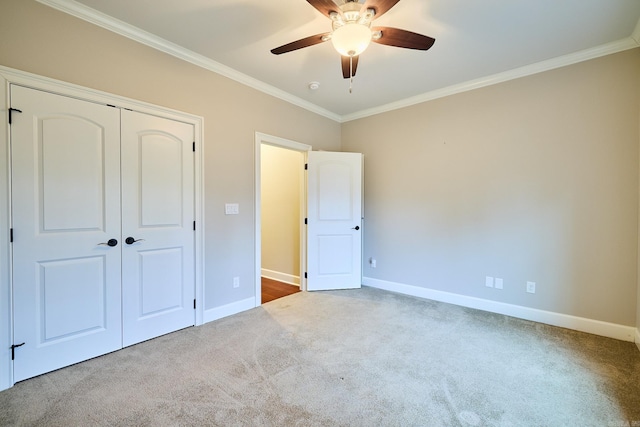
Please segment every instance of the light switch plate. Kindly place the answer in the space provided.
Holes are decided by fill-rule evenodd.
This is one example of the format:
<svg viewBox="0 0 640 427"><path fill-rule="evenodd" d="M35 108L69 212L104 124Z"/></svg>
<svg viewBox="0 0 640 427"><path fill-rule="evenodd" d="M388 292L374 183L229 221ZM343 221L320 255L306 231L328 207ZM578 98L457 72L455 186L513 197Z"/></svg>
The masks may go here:
<svg viewBox="0 0 640 427"><path fill-rule="evenodd" d="M494 285L494 278L490 276L486 276L485 282L485 286L488 287L493 287Z"/></svg>
<svg viewBox="0 0 640 427"><path fill-rule="evenodd" d="M503 279L501 278L495 278L495 288L498 289L503 289Z"/></svg>
<svg viewBox="0 0 640 427"><path fill-rule="evenodd" d="M228 215L235 215L239 214L239 204L235 203L229 203L225 204L225 214Z"/></svg>

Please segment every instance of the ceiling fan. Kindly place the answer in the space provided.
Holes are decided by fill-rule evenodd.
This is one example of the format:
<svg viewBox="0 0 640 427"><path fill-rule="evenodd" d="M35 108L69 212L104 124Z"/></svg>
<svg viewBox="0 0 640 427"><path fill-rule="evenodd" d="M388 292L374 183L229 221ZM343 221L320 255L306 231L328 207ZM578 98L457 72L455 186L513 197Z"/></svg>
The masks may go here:
<svg viewBox="0 0 640 427"><path fill-rule="evenodd" d="M357 0L346 0L344 4L339 6L331 0L307 0L307 2L332 21L332 31L304 38L284 45L271 50L273 54L278 55L314 45L331 40L335 49L340 53L343 77L353 79L356 73L359 55L365 50L372 41L379 44L418 50L427 50L433 46L435 39L424 35L401 29L386 27L371 27L372 22L393 7L400 0L365 0L363 5Z"/></svg>

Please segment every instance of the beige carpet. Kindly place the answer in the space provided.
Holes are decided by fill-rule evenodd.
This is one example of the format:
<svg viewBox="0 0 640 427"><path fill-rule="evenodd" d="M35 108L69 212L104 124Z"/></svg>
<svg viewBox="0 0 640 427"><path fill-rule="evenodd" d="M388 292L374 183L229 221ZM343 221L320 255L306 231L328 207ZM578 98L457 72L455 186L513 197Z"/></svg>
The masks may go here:
<svg viewBox="0 0 640 427"><path fill-rule="evenodd" d="M640 426L640 352L633 344L368 288L360 290L294 294L258 308L201 326L173 333L108 355L16 384L13 388L0 393L0 425L85 426L447 426Z"/></svg>

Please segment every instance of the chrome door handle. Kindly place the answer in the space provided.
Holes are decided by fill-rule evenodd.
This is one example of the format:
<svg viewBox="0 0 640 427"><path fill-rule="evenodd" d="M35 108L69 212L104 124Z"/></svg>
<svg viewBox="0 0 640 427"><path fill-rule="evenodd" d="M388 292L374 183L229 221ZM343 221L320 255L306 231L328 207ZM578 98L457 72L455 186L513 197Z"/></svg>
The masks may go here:
<svg viewBox="0 0 640 427"><path fill-rule="evenodd" d="M117 246L118 242L116 239L111 239L106 242L100 243L97 245L106 245L112 247Z"/></svg>
<svg viewBox="0 0 640 427"><path fill-rule="evenodd" d="M140 241L144 241L146 239L135 239L132 237L128 237L125 239L125 243L129 245L130 245L136 242Z"/></svg>

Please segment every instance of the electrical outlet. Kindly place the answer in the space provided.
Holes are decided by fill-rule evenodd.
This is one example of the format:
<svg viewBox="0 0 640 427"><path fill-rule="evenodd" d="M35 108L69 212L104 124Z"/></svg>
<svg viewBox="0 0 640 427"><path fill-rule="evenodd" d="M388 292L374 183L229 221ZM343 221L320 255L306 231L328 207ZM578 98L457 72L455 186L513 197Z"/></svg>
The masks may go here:
<svg viewBox="0 0 640 427"><path fill-rule="evenodd" d="M372 258L370 258L370 264L372 268L376 268L377 267L377 263L376 259Z"/></svg>
<svg viewBox="0 0 640 427"><path fill-rule="evenodd" d="M503 279L501 278L495 278L495 288L498 289L503 289Z"/></svg>
<svg viewBox="0 0 640 427"><path fill-rule="evenodd" d="M485 282L485 286L488 287L493 288L494 286L494 278L490 276L486 276Z"/></svg>
<svg viewBox="0 0 640 427"><path fill-rule="evenodd" d="M536 283L534 282L530 282L528 281L526 285L526 291L529 293L535 294L536 290Z"/></svg>
<svg viewBox="0 0 640 427"><path fill-rule="evenodd" d="M234 288L238 288L240 285L240 278L238 277L234 277L233 280L233 286Z"/></svg>

